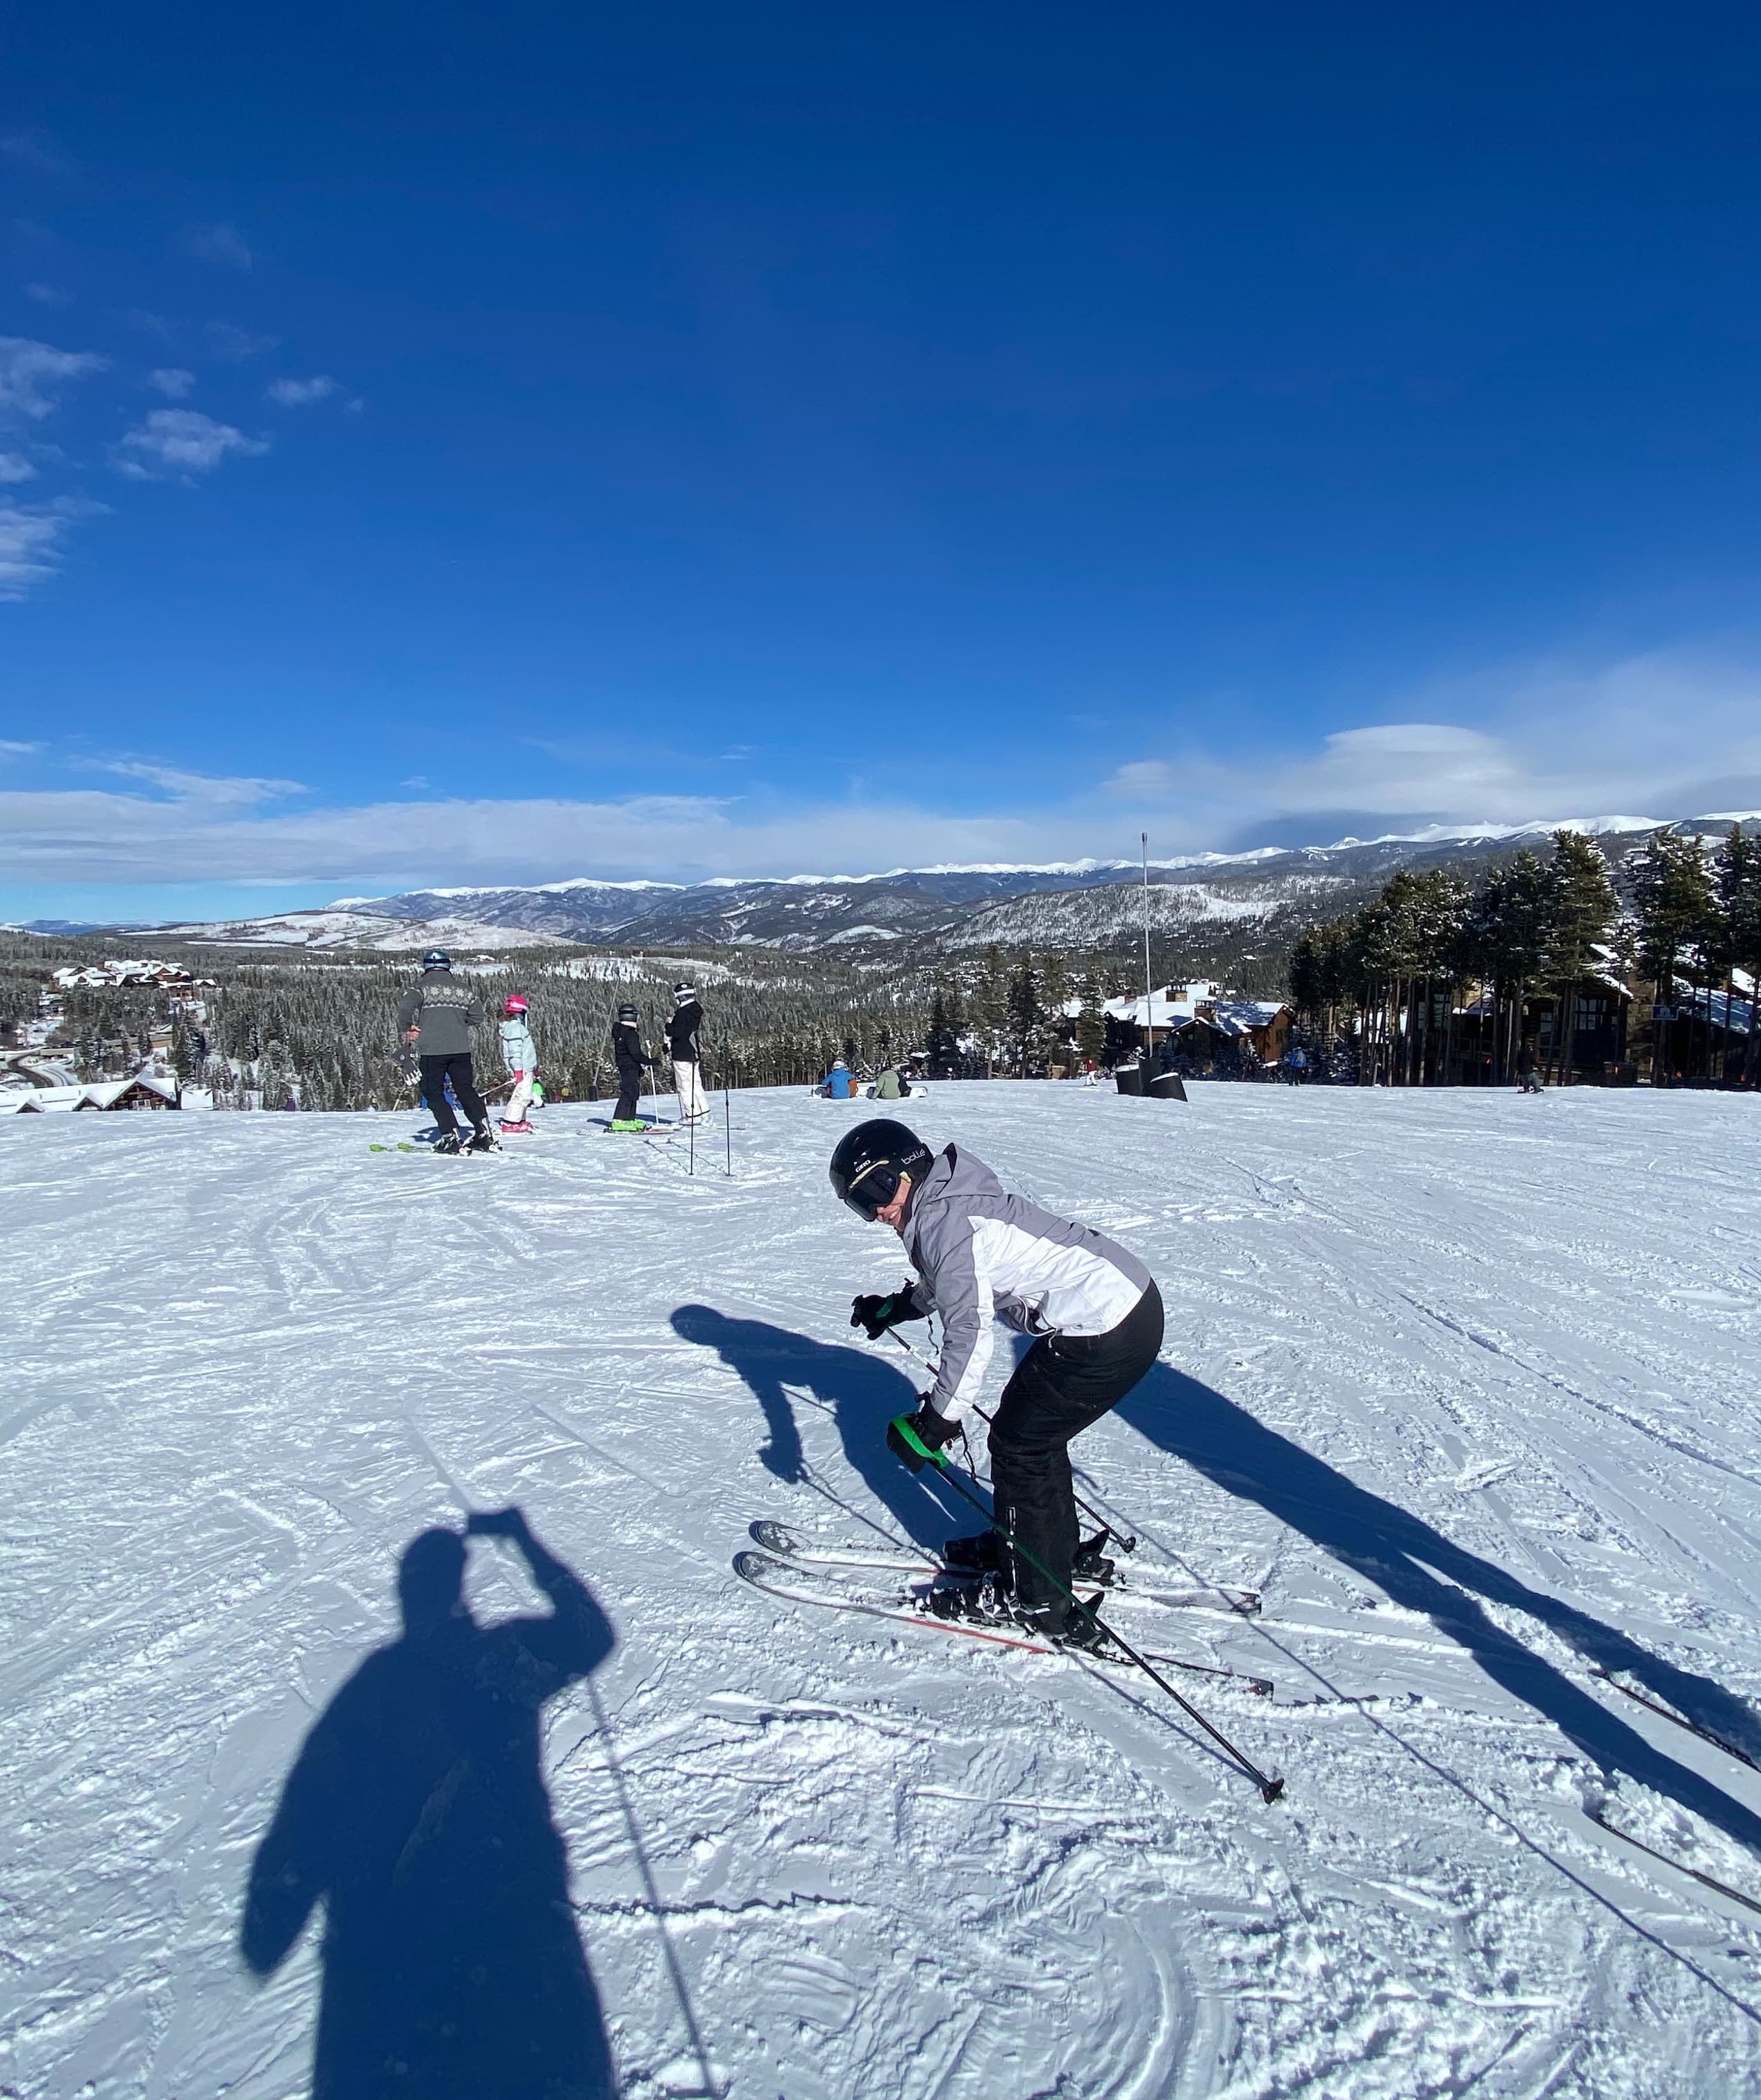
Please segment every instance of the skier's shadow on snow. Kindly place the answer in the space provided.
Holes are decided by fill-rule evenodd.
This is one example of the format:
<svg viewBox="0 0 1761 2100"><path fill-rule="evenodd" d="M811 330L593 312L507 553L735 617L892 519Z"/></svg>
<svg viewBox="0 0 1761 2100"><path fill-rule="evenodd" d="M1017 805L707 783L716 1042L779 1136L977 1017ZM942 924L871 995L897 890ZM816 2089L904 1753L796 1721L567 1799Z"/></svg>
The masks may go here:
<svg viewBox="0 0 1761 2100"><path fill-rule="evenodd" d="M1693 1811L1761 1854L1761 1819L1707 1780L1658 1750L1591 1694L1493 1621L1484 1604L1516 1608L1543 1624L1592 1665L1625 1673L1690 1719L1761 1758L1761 1720L1747 1705L1712 1682L1658 1657L1616 1630L1555 1597L1530 1589L1506 1570L1462 1547L1406 1511L1365 1489L1209 1388L1162 1363L1119 1405L1119 1415L1157 1446L1192 1465L1229 1493L1256 1503L1460 1643L1494 1681L1552 1721L1587 1757L1610 1772L1624 1772Z"/></svg>
<svg viewBox="0 0 1761 2100"><path fill-rule="evenodd" d="M845 1456L870 1493L915 1544L937 1550L949 1533L948 1516L885 1446L888 1421L902 1411L915 1411L919 1394L909 1378L884 1360L861 1348L828 1344L763 1321L733 1317L699 1304L678 1307L670 1317L676 1333L691 1344L713 1349L751 1388L764 1414L770 1436L757 1454L767 1470L780 1480L839 1500L832 1487L815 1479L806 1459L789 1388L795 1388L832 1418L841 1436Z"/></svg>
<svg viewBox="0 0 1761 2100"><path fill-rule="evenodd" d="M369 1657L333 1699L306 1739L253 1864L239 1941L246 1963L261 1976L280 1966L320 1901L326 1907L312 2100L382 2100L394 2091L427 2100L609 2100L617 2092L600 2004L568 1899L567 1847L552 1819L540 1759L540 1710L548 1700L601 1665L614 1648L614 1631L587 1589L509 1513L500 1520L555 1607L552 1614L479 1626L462 1599L466 1542L456 1531L430 1530L411 1542L399 1567L404 1635Z"/></svg>

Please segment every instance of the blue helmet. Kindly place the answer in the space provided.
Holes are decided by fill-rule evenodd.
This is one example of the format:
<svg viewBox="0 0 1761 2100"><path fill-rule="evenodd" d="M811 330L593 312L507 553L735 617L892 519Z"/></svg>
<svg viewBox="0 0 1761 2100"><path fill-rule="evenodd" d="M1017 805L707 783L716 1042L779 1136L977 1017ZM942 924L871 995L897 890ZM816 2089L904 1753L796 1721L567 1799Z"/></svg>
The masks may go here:
<svg viewBox="0 0 1761 2100"><path fill-rule="evenodd" d="M439 968L451 968L452 959L448 951L435 947L426 952L421 959L423 969Z"/></svg>

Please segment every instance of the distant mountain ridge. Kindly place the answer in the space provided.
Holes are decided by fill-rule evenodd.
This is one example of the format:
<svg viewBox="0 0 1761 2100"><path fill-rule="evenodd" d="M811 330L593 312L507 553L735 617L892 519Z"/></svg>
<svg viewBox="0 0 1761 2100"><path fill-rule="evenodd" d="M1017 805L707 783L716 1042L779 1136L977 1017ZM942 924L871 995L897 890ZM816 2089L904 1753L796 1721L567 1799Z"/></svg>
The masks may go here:
<svg viewBox="0 0 1761 2100"><path fill-rule="evenodd" d="M960 955L989 946L1122 951L1141 938L1145 907L1139 862L1084 860L1034 865L949 864L857 876L713 878L695 884L577 877L538 885L450 886L338 900L321 911L154 929L192 939L403 952L432 943L503 949L522 943L585 942L649 951L752 945L802 953L832 950L845 961L879 966ZM1157 858L1150 864L1149 918L1157 936L1177 938L1191 968L1219 970L1274 956L1305 926L1353 907L1399 868L1457 867L1465 873L1566 827L1597 837L1615 862L1661 824L1706 831L1761 819L1761 812L1673 820L1625 816L1503 826L1429 827L1418 832L1291 848L1269 846Z"/></svg>

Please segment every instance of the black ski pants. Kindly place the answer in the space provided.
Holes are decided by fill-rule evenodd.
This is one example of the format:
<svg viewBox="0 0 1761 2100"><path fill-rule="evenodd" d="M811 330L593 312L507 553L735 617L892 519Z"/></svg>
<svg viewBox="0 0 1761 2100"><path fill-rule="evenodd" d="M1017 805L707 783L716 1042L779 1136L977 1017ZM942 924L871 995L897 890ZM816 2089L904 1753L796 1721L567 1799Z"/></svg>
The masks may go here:
<svg viewBox="0 0 1761 2100"><path fill-rule="evenodd" d="M1061 1621L1079 1534L1068 1446L1073 1438L1112 1409L1142 1379L1156 1359L1163 1338L1164 1315L1160 1294L1153 1282L1133 1310L1113 1329L1096 1337L1051 1335L1039 1339L1020 1363L1001 1396L988 1439L996 1526L1001 1533L1002 1564L1018 1604L1030 1610L1048 1608L1054 1620Z"/></svg>
<svg viewBox="0 0 1761 2100"><path fill-rule="evenodd" d="M614 1112L614 1121L628 1121L635 1118L640 1092L642 1067L620 1062L617 1066L620 1089Z"/></svg>
<svg viewBox="0 0 1761 2100"><path fill-rule="evenodd" d="M474 1129L482 1127L487 1122L487 1110L475 1087L472 1057L467 1052L442 1056L422 1056L419 1060L422 1096L444 1133L455 1132L459 1126L444 1092L447 1080L450 1078L456 1098Z"/></svg>

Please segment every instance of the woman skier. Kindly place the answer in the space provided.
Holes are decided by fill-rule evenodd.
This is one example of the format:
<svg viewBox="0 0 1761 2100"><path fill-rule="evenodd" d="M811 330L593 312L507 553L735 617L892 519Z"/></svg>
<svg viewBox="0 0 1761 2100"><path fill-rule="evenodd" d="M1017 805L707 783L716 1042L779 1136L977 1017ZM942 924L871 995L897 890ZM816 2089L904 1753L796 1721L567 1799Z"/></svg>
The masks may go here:
<svg viewBox="0 0 1761 2100"><path fill-rule="evenodd" d="M1006 1191L988 1166L950 1145L938 1155L902 1123L880 1118L861 1123L836 1147L828 1171L834 1193L862 1219L885 1224L898 1234L917 1275L898 1292L855 1298L850 1321L874 1339L898 1323L939 1314L943 1332L935 1381L915 1414L889 1426L887 1444L914 1471L957 1436L982 1386L992 1345L991 1316L1036 1339L1005 1385L988 1435L994 1506L993 1533L949 1542L947 1565L986 1576L979 1586L933 1590L929 1604L938 1616L1017 1622L1066 1644L1091 1647L1101 1635L1092 1614L1071 1596L1075 1579L1103 1579L1112 1572L1094 1546L1081 1553L1068 1444L1135 1388L1156 1360L1164 1333L1163 1300L1145 1266L1119 1244Z"/></svg>
<svg viewBox="0 0 1761 2100"><path fill-rule="evenodd" d="M675 1009L666 1026L681 1121L691 1123L707 1114L707 1105L701 1082L699 1033L704 1017L695 987L682 982L673 987Z"/></svg>

